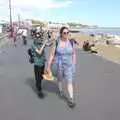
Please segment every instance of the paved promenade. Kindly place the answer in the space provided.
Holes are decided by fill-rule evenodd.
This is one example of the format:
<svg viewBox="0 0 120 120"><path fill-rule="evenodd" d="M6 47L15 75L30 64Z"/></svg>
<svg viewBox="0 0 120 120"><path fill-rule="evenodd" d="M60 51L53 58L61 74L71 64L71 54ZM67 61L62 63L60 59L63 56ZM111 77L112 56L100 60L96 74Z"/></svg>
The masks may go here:
<svg viewBox="0 0 120 120"><path fill-rule="evenodd" d="M6 45L2 46L2 50L0 47L0 106L0 120L120 120L120 65L104 60L104 59L94 55L88 54L80 50L77 51L77 69L75 85L75 94L76 106L73 110L69 109L65 101L60 99L56 94L57 89L57 85L55 83L44 81L43 85L44 87L45 99L42 100L38 98L35 92L34 85L34 81L33 66L28 62L27 49L32 41L33 40L29 39L28 46L22 46L20 39L16 48L9 44L10 42L6 43ZM48 57L50 48L45 49Z"/></svg>

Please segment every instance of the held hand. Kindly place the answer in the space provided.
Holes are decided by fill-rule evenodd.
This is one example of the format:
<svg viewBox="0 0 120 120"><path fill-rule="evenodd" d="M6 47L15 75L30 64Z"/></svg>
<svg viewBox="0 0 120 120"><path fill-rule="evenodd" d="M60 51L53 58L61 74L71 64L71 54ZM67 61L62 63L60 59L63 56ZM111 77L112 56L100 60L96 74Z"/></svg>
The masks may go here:
<svg viewBox="0 0 120 120"><path fill-rule="evenodd" d="M43 44L41 48L38 50L36 50L39 55L41 55L44 48L48 40L46 39Z"/></svg>
<svg viewBox="0 0 120 120"><path fill-rule="evenodd" d="M37 49L36 51L38 55L41 55L41 50L39 50Z"/></svg>

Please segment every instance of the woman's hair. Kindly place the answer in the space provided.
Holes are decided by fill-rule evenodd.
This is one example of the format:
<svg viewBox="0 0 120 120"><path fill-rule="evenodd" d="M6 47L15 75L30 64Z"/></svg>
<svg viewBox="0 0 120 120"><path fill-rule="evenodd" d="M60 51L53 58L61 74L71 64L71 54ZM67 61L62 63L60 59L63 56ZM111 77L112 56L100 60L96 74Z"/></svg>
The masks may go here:
<svg viewBox="0 0 120 120"><path fill-rule="evenodd" d="M68 30L68 28L64 26L62 28L61 26L60 33L60 37L62 37L62 34L65 28L66 29Z"/></svg>

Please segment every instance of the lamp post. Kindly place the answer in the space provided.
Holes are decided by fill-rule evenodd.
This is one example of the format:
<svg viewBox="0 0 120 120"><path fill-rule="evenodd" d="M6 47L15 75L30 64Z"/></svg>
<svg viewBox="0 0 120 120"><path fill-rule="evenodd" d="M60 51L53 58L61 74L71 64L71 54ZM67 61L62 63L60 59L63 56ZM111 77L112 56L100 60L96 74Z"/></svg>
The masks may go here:
<svg viewBox="0 0 120 120"><path fill-rule="evenodd" d="M13 32L12 29L12 20L11 7L11 0L9 0L9 11L10 23L10 27L11 37Z"/></svg>
<svg viewBox="0 0 120 120"><path fill-rule="evenodd" d="M20 14L18 14L18 25L20 29Z"/></svg>

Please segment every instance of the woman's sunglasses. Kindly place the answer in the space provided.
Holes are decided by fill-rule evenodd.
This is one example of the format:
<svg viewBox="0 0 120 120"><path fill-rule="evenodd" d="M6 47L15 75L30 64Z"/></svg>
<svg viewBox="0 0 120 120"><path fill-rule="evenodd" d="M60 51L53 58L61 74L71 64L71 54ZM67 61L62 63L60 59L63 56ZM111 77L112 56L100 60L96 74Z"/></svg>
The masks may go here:
<svg viewBox="0 0 120 120"><path fill-rule="evenodd" d="M63 32L64 35L69 34L69 32Z"/></svg>

